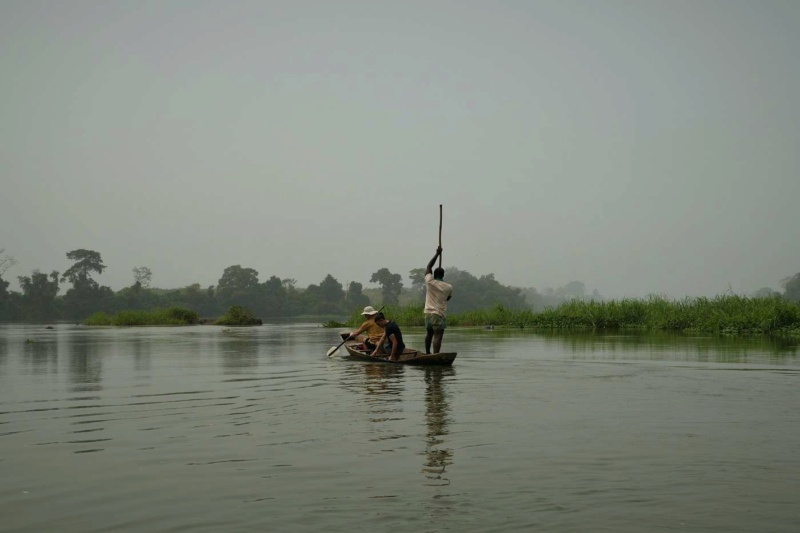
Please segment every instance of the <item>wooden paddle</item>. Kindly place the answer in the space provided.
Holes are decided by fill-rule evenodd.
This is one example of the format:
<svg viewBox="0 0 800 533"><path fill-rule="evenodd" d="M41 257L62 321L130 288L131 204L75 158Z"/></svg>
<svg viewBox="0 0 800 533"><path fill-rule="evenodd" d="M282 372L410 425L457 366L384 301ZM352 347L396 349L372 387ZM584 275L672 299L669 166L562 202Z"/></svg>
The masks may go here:
<svg viewBox="0 0 800 533"><path fill-rule="evenodd" d="M344 339L338 346L330 348L327 353L327 357L331 357L336 354L343 344L350 338L349 333L348 336L344 338ZM384 308L386 306L380 306L382 307L378 310L376 314L381 312Z"/></svg>
<svg viewBox="0 0 800 533"><path fill-rule="evenodd" d="M339 348L350 338L349 334L338 346L333 347L328 350L327 355L329 357L331 357L338 352Z"/></svg>
<svg viewBox="0 0 800 533"><path fill-rule="evenodd" d="M440 204L440 212L439 233L439 248L441 248L442 238L442 204ZM439 268L441 268L442 264L442 255L440 252L439 259Z"/></svg>

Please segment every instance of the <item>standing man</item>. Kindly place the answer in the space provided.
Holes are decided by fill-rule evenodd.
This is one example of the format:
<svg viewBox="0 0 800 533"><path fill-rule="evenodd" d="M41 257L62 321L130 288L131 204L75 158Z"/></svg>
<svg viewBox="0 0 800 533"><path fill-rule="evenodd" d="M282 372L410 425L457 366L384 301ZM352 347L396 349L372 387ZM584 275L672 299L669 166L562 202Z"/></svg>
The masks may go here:
<svg viewBox="0 0 800 533"><path fill-rule="evenodd" d="M424 312L425 316L426 333L425 344L426 354L431 354L431 345L433 345L433 353L440 353L443 334L446 327L446 317L447 303L452 295L452 286L443 281L444 269L439 267L432 271L433 266L442 252L442 247L438 246L434 256L428 264L425 273L426 295Z"/></svg>
<svg viewBox="0 0 800 533"><path fill-rule="evenodd" d="M383 335L378 343L378 346L371 355L375 356L382 352L389 354L388 360L397 360L405 349L402 334L398 326L395 322L387 320L381 311L375 315L375 323L385 329Z"/></svg>

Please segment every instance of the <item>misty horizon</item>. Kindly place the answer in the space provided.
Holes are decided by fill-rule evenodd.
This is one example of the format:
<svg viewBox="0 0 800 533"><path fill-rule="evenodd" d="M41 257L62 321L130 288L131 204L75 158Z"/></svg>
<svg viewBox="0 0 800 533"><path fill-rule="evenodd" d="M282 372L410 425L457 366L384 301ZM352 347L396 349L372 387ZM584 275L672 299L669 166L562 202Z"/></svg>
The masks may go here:
<svg viewBox="0 0 800 533"><path fill-rule="evenodd" d="M257 269L261 282L272 276L296 279L299 287L317 284L330 274L346 287L351 280L371 287L370 274L384 267L403 276L427 264L438 245L439 204L443 204L443 263L479 276L492 273L502 285L542 290L580 281L607 298L709 296L780 288L780 281L800 271L800 154L800 69L794 53L800 48L800 4L789 2L603 3L602 8L577 2L411 2L381 5L361 1L227 4L208 0L182 4L8 2L0 5L0 118L5 127L0 132L0 248L18 261L3 277L18 291L17 276L68 269L67 251L81 248L99 251L108 270L94 279L116 291L133 283L133 267L151 268L154 287L215 286L228 265Z"/></svg>

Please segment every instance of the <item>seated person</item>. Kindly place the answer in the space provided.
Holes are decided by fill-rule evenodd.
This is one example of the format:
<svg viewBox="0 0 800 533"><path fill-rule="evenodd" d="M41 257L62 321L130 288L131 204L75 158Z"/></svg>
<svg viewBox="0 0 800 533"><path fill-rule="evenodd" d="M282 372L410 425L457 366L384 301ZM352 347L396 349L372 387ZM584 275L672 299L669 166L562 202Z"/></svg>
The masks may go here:
<svg viewBox="0 0 800 533"><path fill-rule="evenodd" d="M385 353L389 354L388 360L397 360L405 349L402 334L399 327L395 322L387 320L382 313L378 313L375 317L375 323L384 328L384 333L379 341L378 346L371 355L375 356L381 353Z"/></svg>
<svg viewBox="0 0 800 533"><path fill-rule="evenodd" d="M373 350L378 347L378 343L384 332L384 328L375 323L375 316L379 313L371 306L367 306L361 314L366 318L359 328L349 334L348 338L354 338L363 333L365 334L365 338L363 338L363 343L368 350Z"/></svg>

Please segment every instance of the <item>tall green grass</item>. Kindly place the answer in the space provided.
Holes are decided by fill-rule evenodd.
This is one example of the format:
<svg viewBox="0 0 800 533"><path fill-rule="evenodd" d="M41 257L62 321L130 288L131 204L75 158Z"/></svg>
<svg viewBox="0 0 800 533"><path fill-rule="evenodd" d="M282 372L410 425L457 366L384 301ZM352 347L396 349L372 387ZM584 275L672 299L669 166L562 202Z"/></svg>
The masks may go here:
<svg viewBox="0 0 800 533"><path fill-rule="evenodd" d="M475 326L498 325L524 327L525 322L536 314L529 310L509 309L499 305L491 309L485 310L476 310L459 313L452 313L447 315L447 326ZM400 325L410 327L420 327L425 325L424 307L420 304L405 306L385 306L382 312L390 320L394 321ZM346 323L350 326L358 326L365 320L358 310L354 312Z"/></svg>
<svg viewBox="0 0 800 533"><path fill-rule="evenodd" d="M659 331L696 332L720 334L759 335L765 334L800 335L800 303L778 298L751 298L733 295L725 295L712 298L701 297L673 300L658 296L652 296L646 299L625 299L600 302L592 301L571 301L538 313L525 309L510 309L499 305L489 309L447 314L448 326L488 326L541 329L613 330L632 329ZM403 326L424 326L424 317L422 305L410 306L387 306L383 312L390 319ZM348 321L349 325L359 325L364 319L356 310Z"/></svg>
<svg viewBox="0 0 800 533"><path fill-rule="evenodd" d="M158 325L187 325L197 323L199 319L199 314L187 308L177 307L173 307L165 309L155 309L147 311L121 311L113 315L109 315L102 312L98 312L92 315L84 321L84 325L97 326L135 326Z"/></svg>

